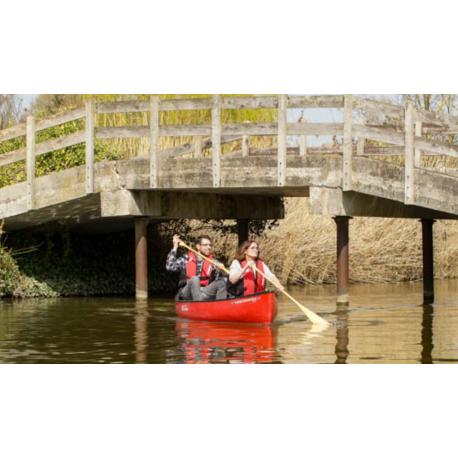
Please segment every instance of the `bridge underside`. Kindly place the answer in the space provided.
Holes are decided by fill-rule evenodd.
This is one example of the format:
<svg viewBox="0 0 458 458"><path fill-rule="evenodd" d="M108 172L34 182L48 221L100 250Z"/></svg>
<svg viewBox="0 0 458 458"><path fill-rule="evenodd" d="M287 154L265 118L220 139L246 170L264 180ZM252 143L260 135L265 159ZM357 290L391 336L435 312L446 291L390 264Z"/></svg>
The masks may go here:
<svg viewBox="0 0 458 458"><path fill-rule="evenodd" d="M13 231L27 228L34 231L48 230L51 226L73 230L95 232L110 232L131 228L135 217L146 217L156 220L185 219L278 219L284 218L284 209L281 197L244 194L229 195L192 192L136 191L121 189L114 191L103 191L64 202L6 218L4 226L4 231Z"/></svg>
<svg viewBox="0 0 458 458"><path fill-rule="evenodd" d="M429 219L458 219L458 216L414 205L406 205L398 201L388 199L352 191L343 192L340 188L334 189L314 187L310 189L310 213L330 216L369 217L404 218Z"/></svg>

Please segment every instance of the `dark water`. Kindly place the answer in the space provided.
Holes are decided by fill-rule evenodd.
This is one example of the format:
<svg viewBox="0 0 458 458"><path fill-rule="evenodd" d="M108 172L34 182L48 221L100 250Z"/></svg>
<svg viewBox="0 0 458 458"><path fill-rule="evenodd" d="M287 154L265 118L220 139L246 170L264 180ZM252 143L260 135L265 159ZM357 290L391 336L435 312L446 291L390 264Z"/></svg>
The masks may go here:
<svg viewBox="0 0 458 458"><path fill-rule="evenodd" d="M271 326L195 322L176 319L174 311L174 304L171 299L153 298L146 305L127 298L73 298L38 300L0 301L0 363L7 363L421 363L458 363L458 280L436 281L436 303L432 306L422 306L422 283L388 285L352 286L350 292L352 301L349 307L338 310L335 305L334 286L299 288L292 288L289 292L307 307L323 315L332 325L324 330L316 329L288 299L279 298L279 313L275 322Z"/></svg>

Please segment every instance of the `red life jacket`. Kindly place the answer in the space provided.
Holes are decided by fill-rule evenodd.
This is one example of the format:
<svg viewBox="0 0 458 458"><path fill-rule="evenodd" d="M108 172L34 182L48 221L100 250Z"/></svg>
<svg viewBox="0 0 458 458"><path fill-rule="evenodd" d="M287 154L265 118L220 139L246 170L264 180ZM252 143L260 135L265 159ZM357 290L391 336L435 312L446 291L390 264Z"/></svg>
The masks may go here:
<svg viewBox="0 0 458 458"><path fill-rule="evenodd" d="M188 257L186 265L186 278L189 279L197 275L197 260L196 255L192 252L188 252ZM213 266L208 260L203 260L202 269L199 276L201 280L200 282L201 286L206 286L208 285L213 268ZM213 257L209 256L207 257L210 259Z"/></svg>
<svg viewBox="0 0 458 458"><path fill-rule="evenodd" d="M254 272L250 267L245 273L243 277L244 291L244 295L248 295L256 293L265 291L266 281L263 275L256 273L256 278ZM259 271L264 275L264 264L259 258L256 262L256 266ZM247 262L245 259L241 264L242 269L244 268Z"/></svg>

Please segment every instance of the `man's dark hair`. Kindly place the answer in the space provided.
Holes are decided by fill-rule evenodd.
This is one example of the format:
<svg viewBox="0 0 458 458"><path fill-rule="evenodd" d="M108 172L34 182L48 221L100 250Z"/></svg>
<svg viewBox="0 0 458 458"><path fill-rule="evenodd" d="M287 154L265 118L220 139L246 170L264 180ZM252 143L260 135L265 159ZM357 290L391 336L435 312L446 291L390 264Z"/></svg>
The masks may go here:
<svg viewBox="0 0 458 458"><path fill-rule="evenodd" d="M195 245L200 244L201 244L204 239L209 240L211 243L211 238L209 236L205 235L201 235L197 237L195 243L197 244Z"/></svg>

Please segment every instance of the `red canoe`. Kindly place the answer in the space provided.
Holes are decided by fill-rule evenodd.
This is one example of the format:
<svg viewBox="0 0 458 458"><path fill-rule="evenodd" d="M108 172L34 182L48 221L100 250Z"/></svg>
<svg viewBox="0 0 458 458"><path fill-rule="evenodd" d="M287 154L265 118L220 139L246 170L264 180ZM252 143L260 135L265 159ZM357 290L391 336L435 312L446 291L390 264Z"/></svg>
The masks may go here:
<svg viewBox="0 0 458 458"><path fill-rule="evenodd" d="M277 304L275 295L272 291L265 293L259 293L243 297L223 300L207 301L176 301L176 312L179 317L189 319L211 321L242 322L259 323L271 323L275 318L277 311Z"/></svg>

